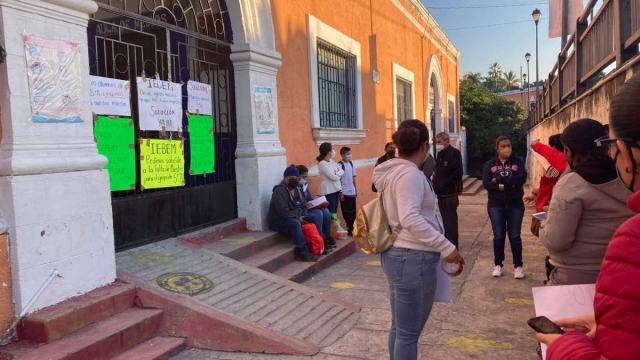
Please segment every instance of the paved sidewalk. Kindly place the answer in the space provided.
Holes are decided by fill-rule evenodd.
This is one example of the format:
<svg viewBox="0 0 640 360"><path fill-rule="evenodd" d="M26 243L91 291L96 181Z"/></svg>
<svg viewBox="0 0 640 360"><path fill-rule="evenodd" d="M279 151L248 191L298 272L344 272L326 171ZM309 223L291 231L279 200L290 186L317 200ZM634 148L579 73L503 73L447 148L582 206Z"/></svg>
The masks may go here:
<svg viewBox="0 0 640 360"><path fill-rule="evenodd" d="M532 333L525 321L534 315L531 287L543 286L545 250L529 230L532 209L528 209L523 226L523 250L526 276L525 280L514 280L512 266L505 266L505 274L501 279L492 278L493 258L491 228L486 212L486 194L474 197L462 197L459 210L460 224L460 248L467 262L464 273L453 280L453 293L454 301L450 304L435 304L427 325L419 341L419 359L504 359L537 360L536 346ZM355 303L362 307L359 321L346 335L313 357L301 357L277 355L247 354L192 350L186 351L171 359L178 360L226 359L232 360L365 359L388 359L387 340L390 323L390 314L388 301L388 285L380 266L379 257L365 255L359 252L335 264L303 284ZM510 250L507 244L507 262L511 260Z"/></svg>

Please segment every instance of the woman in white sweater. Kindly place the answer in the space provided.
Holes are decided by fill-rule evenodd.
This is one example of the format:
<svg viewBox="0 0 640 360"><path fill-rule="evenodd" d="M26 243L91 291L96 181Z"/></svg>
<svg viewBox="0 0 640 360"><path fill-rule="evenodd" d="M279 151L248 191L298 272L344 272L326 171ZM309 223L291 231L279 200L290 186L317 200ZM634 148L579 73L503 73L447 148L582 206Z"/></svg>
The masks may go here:
<svg viewBox="0 0 640 360"><path fill-rule="evenodd" d="M335 151L332 150L332 145L329 143L322 143L319 148L319 155L316 159L318 162L319 175L322 181L318 190L318 196L325 196L329 204L329 210L334 218L337 213L340 194L342 191L341 178L344 174L344 170L331 158L335 157Z"/></svg>
<svg viewBox="0 0 640 360"><path fill-rule="evenodd" d="M399 152L399 157L380 164L374 170L373 183L382 194L389 223L393 229L399 223L402 228L391 248L381 255L381 263L389 284L392 313L392 323L389 338L389 351L391 360L416 360L418 340L431 311L437 286L436 267L440 265L441 256L449 263L464 264L464 260L455 247L444 235L444 228L433 188L419 167L428 156L428 131L425 125L418 120L405 120L400 125L392 138Z"/></svg>

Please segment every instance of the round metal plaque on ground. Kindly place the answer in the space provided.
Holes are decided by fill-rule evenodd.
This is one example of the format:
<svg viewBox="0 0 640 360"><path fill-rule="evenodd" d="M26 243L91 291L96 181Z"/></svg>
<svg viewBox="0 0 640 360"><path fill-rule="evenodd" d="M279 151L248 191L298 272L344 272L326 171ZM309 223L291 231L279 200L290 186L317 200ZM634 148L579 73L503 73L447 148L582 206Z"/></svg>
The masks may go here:
<svg viewBox="0 0 640 360"><path fill-rule="evenodd" d="M195 273L187 272L171 272L159 276L156 280L158 285L164 289L173 292L192 296L210 291L213 287L213 283L206 277Z"/></svg>

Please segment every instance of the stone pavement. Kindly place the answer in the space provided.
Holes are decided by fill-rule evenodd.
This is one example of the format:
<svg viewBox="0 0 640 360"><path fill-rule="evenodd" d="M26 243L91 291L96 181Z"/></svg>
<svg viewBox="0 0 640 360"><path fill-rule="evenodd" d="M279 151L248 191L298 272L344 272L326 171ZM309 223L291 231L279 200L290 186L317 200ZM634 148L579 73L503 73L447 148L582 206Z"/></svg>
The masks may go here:
<svg viewBox="0 0 640 360"><path fill-rule="evenodd" d="M526 279L518 280L513 279L513 266L506 265L502 279L492 278L493 258L491 228L486 211L486 194L473 197L462 197L459 210L460 226L460 248L467 262L463 274L453 279L453 302L449 304L435 304L427 325L419 341L419 359L504 359L537 360L536 347L532 332L526 324L527 319L534 316L531 287L543 286L545 250L530 232L530 219L534 209L528 208L523 225L522 235ZM387 340L391 317L388 302L388 285L380 266L379 257L365 255L358 251L303 284L357 304L363 308L356 326L333 344L323 348L320 353L312 357L217 352L192 349L175 356L172 360L191 360L222 359L234 360L369 359L388 359ZM509 245L505 265L511 260Z"/></svg>

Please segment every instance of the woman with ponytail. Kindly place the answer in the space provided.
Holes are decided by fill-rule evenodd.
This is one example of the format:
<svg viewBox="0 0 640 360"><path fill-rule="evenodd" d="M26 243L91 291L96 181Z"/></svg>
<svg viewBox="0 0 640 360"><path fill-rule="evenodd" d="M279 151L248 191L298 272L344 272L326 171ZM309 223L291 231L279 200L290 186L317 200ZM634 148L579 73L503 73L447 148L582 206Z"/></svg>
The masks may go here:
<svg viewBox="0 0 640 360"><path fill-rule="evenodd" d="M318 192L318 196L325 196L325 197L329 203L329 210L333 218L336 218L337 211L339 204L339 198L342 191L341 178L344 174L344 170L333 159L336 154L330 143L322 143L319 148L319 155L316 159L318 162L319 175L321 179L321 183Z"/></svg>
<svg viewBox="0 0 640 360"><path fill-rule="evenodd" d="M559 179L554 189L546 221L541 224L539 237L543 245L549 250L550 262L555 268L551 273L547 285L565 285L592 284L596 282L604 255L613 234L620 225L633 215L626 205L626 201L631 194L617 178L615 162L596 145L595 141L606 136L605 129L600 122L590 119L580 119L567 126L560 137L565 148L565 155L570 171Z"/></svg>

